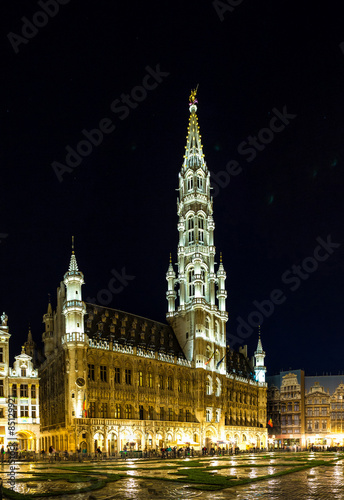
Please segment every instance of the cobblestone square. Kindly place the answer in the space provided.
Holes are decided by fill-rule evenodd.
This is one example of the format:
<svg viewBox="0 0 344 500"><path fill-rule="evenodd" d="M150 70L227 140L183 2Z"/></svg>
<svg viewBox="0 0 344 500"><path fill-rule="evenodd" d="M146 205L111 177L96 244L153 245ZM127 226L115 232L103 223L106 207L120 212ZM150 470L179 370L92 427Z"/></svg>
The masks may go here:
<svg viewBox="0 0 344 500"><path fill-rule="evenodd" d="M220 500L225 499L249 500L254 499L285 500L328 499L330 494L333 500L344 499L343 469L344 455L330 452L314 453L269 452L257 454L241 454L234 456L205 457L175 460L170 459L162 460L131 459L125 460L46 463L16 463L15 488L10 491L8 480L9 464L1 464L1 475L3 482L3 498L41 499L51 497L67 500L139 499L163 498L167 500L185 499Z"/></svg>

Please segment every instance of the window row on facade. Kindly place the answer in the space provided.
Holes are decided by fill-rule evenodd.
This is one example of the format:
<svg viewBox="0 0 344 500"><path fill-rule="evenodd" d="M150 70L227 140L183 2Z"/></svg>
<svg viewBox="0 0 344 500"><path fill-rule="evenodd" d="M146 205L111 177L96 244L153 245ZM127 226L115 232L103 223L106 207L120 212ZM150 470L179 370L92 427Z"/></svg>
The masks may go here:
<svg viewBox="0 0 344 500"><path fill-rule="evenodd" d="M193 416L190 410L181 407L176 413L174 408L170 407L171 408L159 407L157 410L152 406L145 407L144 405L139 405L138 409L129 404L122 405L120 404L115 404L110 410L110 405L107 403L101 403L94 401L90 401L88 409L87 418L105 418L124 419L147 420L175 421L188 422L194 421Z"/></svg>
<svg viewBox="0 0 344 500"><path fill-rule="evenodd" d="M13 397L18 397L18 395L22 398L28 398L30 393L30 395L32 399L36 399L37 395L36 385L31 385L31 388L29 392L29 388L28 384L16 384L12 384L10 387L10 395ZM0 397L5 397L4 390L4 381L0 379ZM18 385L19 385L19 391L18 389Z"/></svg>

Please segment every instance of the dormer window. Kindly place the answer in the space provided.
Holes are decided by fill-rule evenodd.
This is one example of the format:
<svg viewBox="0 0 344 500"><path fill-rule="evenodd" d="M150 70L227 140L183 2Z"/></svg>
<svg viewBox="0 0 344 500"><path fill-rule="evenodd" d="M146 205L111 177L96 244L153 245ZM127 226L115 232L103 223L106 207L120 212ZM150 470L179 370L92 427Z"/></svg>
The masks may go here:
<svg viewBox="0 0 344 500"><path fill-rule="evenodd" d="M21 377L26 377L26 370L27 369L23 368L21 370Z"/></svg>

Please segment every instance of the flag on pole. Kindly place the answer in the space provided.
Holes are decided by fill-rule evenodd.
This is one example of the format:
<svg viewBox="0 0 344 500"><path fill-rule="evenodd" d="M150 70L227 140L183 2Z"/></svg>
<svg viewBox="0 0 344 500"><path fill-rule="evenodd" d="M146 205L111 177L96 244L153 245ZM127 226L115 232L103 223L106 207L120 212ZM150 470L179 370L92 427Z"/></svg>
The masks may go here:
<svg viewBox="0 0 344 500"><path fill-rule="evenodd" d="M211 356L205 364L206 365L209 363L214 356L215 354L215 349L213 353Z"/></svg>
<svg viewBox="0 0 344 500"><path fill-rule="evenodd" d="M271 417L268 422L268 425L272 428L273 427L273 423Z"/></svg>
<svg viewBox="0 0 344 500"><path fill-rule="evenodd" d="M216 368L217 370L226 356L226 353L221 360L217 363Z"/></svg>
<svg viewBox="0 0 344 500"><path fill-rule="evenodd" d="M83 409L83 417L86 418L87 418L86 400L86 390L84 394Z"/></svg>

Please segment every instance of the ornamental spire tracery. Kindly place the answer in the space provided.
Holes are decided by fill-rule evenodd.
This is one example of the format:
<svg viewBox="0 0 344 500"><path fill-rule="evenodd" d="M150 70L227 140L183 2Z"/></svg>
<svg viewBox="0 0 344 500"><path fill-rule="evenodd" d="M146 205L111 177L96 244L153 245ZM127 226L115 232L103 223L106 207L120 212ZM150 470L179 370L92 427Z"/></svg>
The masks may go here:
<svg viewBox="0 0 344 500"><path fill-rule="evenodd" d="M192 91L189 100L189 108L190 112L184 159L179 176L179 194L177 202L179 220L178 225L179 236L178 253L178 273L176 277L171 262L166 276L168 283L168 310L167 317L173 326L181 345L186 345L184 352L188 359L194 359L199 355L198 362L200 366L214 367L223 356L222 350L225 346L225 325L228 315L225 309L225 301L226 297L225 284L226 275L222 262L216 274L215 269L214 223L210 181L210 174L206 165L198 122L196 90ZM209 338L209 342L206 346L195 340L199 337ZM179 288L178 293L178 301L175 288ZM211 353L213 357L209 360Z"/></svg>

